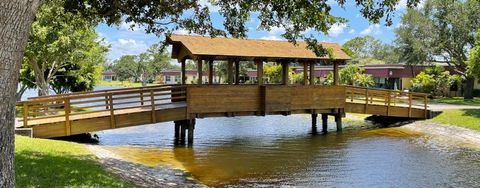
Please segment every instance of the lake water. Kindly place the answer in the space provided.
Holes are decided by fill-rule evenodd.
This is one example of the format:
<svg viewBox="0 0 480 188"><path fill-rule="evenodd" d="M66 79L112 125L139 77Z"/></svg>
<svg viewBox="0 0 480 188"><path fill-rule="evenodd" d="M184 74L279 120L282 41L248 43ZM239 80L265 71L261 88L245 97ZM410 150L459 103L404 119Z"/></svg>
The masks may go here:
<svg viewBox="0 0 480 188"><path fill-rule="evenodd" d="M191 147L175 146L173 140L173 123L165 123L99 132L100 145L111 146L109 150L134 162L150 166L168 165L190 172L193 177L210 186L226 186L230 185L251 186L264 186L339 187L480 187L480 151L436 143L424 135L401 128L392 128L361 130L347 130L342 133L333 132L326 135L310 135L310 115L293 115L289 116L246 117L198 119L195 131L195 144ZM359 124L355 121L345 121L345 124ZM334 129L335 125L331 124L329 128Z"/></svg>
<svg viewBox="0 0 480 188"><path fill-rule="evenodd" d="M113 152L131 161L153 167L168 166L184 170L203 183L212 186L267 186L332 187L480 187L480 151L435 141L427 136L401 128L365 129L346 130L342 133L332 132L326 135L311 135L309 115L293 115L288 116L214 118L198 119L195 131L195 142L192 147L175 146L173 141L174 123L163 123L98 132L100 143ZM357 118L344 119L344 125L352 127L369 126ZM36 91L28 91L24 97L35 96ZM100 86L96 89L106 89L113 88ZM330 123L329 128L334 129L335 125Z"/></svg>

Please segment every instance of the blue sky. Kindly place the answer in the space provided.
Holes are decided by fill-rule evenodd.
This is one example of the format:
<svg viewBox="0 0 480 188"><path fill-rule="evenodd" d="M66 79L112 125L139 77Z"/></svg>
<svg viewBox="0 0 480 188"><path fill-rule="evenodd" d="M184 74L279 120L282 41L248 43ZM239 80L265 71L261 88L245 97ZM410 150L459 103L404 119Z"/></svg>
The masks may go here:
<svg viewBox="0 0 480 188"><path fill-rule="evenodd" d="M400 16L406 11L406 0L400 0L397 10L394 16L392 26L388 27L383 23L379 24L371 24L364 18L360 14L359 10L354 3L354 1L348 1L344 8L339 7L336 3L332 1L332 15L339 16L348 19L348 24L334 25L329 31L329 36L317 32L313 33L320 41L336 42L341 44L355 37L360 36L370 35L386 43L393 42L395 35L393 29L399 25ZM99 34L111 47L108 56L110 60L116 59L123 55L134 55L145 51L151 45L160 41L160 38L153 34L146 34L141 27L130 28L130 23L124 23L118 26L108 26L104 24L99 25L96 30ZM269 39L278 40L283 40L280 36L283 32L283 28L274 28L270 31L263 31L257 30L258 25L258 21L253 14L250 20L247 24L249 31L247 34L249 38ZM221 26L223 19L216 11L214 7L210 7L212 16L212 20L216 26ZM175 33L184 34L188 34L186 31L180 30ZM203 2L207 5L212 6L207 3Z"/></svg>

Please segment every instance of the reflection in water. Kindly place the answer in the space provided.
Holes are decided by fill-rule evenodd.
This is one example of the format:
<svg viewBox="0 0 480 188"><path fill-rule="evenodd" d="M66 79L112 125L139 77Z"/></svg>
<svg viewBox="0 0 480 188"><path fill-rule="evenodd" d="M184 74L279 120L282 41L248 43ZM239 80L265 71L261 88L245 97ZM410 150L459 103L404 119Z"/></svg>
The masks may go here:
<svg viewBox="0 0 480 188"><path fill-rule="evenodd" d="M103 145L109 145L112 151L132 161L151 166L170 165L187 171L203 183L215 186L232 185L293 185L313 187L324 186L347 187L422 187L445 186L479 186L480 164L478 151L447 147L441 147L428 141L429 139L418 133L399 128L392 128L334 133L314 136L309 134L310 121L309 116L294 115L285 117L281 116L202 119L197 121L195 140L195 145L191 147L173 147L173 124L135 127L104 132L99 134Z"/></svg>

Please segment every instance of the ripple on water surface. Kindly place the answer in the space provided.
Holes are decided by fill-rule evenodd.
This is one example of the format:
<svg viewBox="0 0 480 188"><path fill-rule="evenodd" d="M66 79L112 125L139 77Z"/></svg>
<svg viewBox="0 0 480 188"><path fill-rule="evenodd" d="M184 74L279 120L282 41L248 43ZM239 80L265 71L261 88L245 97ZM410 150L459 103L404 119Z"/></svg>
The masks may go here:
<svg viewBox="0 0 480 188"><path fill-rule="evenodd" d="M479 151L450 147L439 149L438 145L427 144L429 139L419 133L400 128L391 128L370 130L350 131L325 135L309 135L310 116L295 115L288 116L247 117L198 119L195 131L195 143L193 147L174 147L173 142L173 124L165 123L100 132L101 144L109 146L110 150L132 161L150 166L167 165L182 169L191 173L195 178L208 185L218 186L231 185L292 185L314 187L323 186L346 187L458 187L470 187L480 185L480 162Z"/></svg>

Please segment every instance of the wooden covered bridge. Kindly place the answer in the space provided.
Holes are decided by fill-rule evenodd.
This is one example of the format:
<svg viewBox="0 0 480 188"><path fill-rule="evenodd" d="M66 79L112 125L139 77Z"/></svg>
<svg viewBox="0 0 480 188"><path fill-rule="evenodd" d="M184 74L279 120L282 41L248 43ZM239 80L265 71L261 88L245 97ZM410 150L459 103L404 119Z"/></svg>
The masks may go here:
<svg viewBox="0 0 480 188"><path fill-rule="evenodd" d="M306 48L306 44L301 42L296 46L284 41L253 40L247 39L214 38L197 36L172 35L166 39L173 45L172 56L181 63L182 75L181 84L104 90L35 97L17 104L17 108L23 117L18 118L18 126L33 129L33 137L50 138L153 123L175 121L175 138L183 143L186 139L188 129L188 142L192 144L195 118L246 116L285 115L304 113L312 115L312 131L316 132L317 115L321 113L323 133L327 131L327 120L329 115L334 116L339 131L342 127L341 120L345 112L360 113L394 117L429 118L430 114L427 105L427 94L376 89L339 85L338 65L343 63L350 58L342 50L340 45L333 43L322 43L323 47L331 49L335 59L324 57L318 57ZM334 67L334 85L316 85L313 75L315 64L328 64ZM282 65L281 84L266 84L263 75L263 66L265 62L275 62ZM255 61L257 74L257 84L241 84L239 80L240 63ZM227 84L215 84L213 78L214 72L213 65L218 61L227 62ZM288 70L291 63L302 64L304 68L303 84L290 84ZM194 84L186 84L185 70L187 58L193 60L198 68L198 82ZM204 66L207 66L208 80L203 80Z"/></svg>

